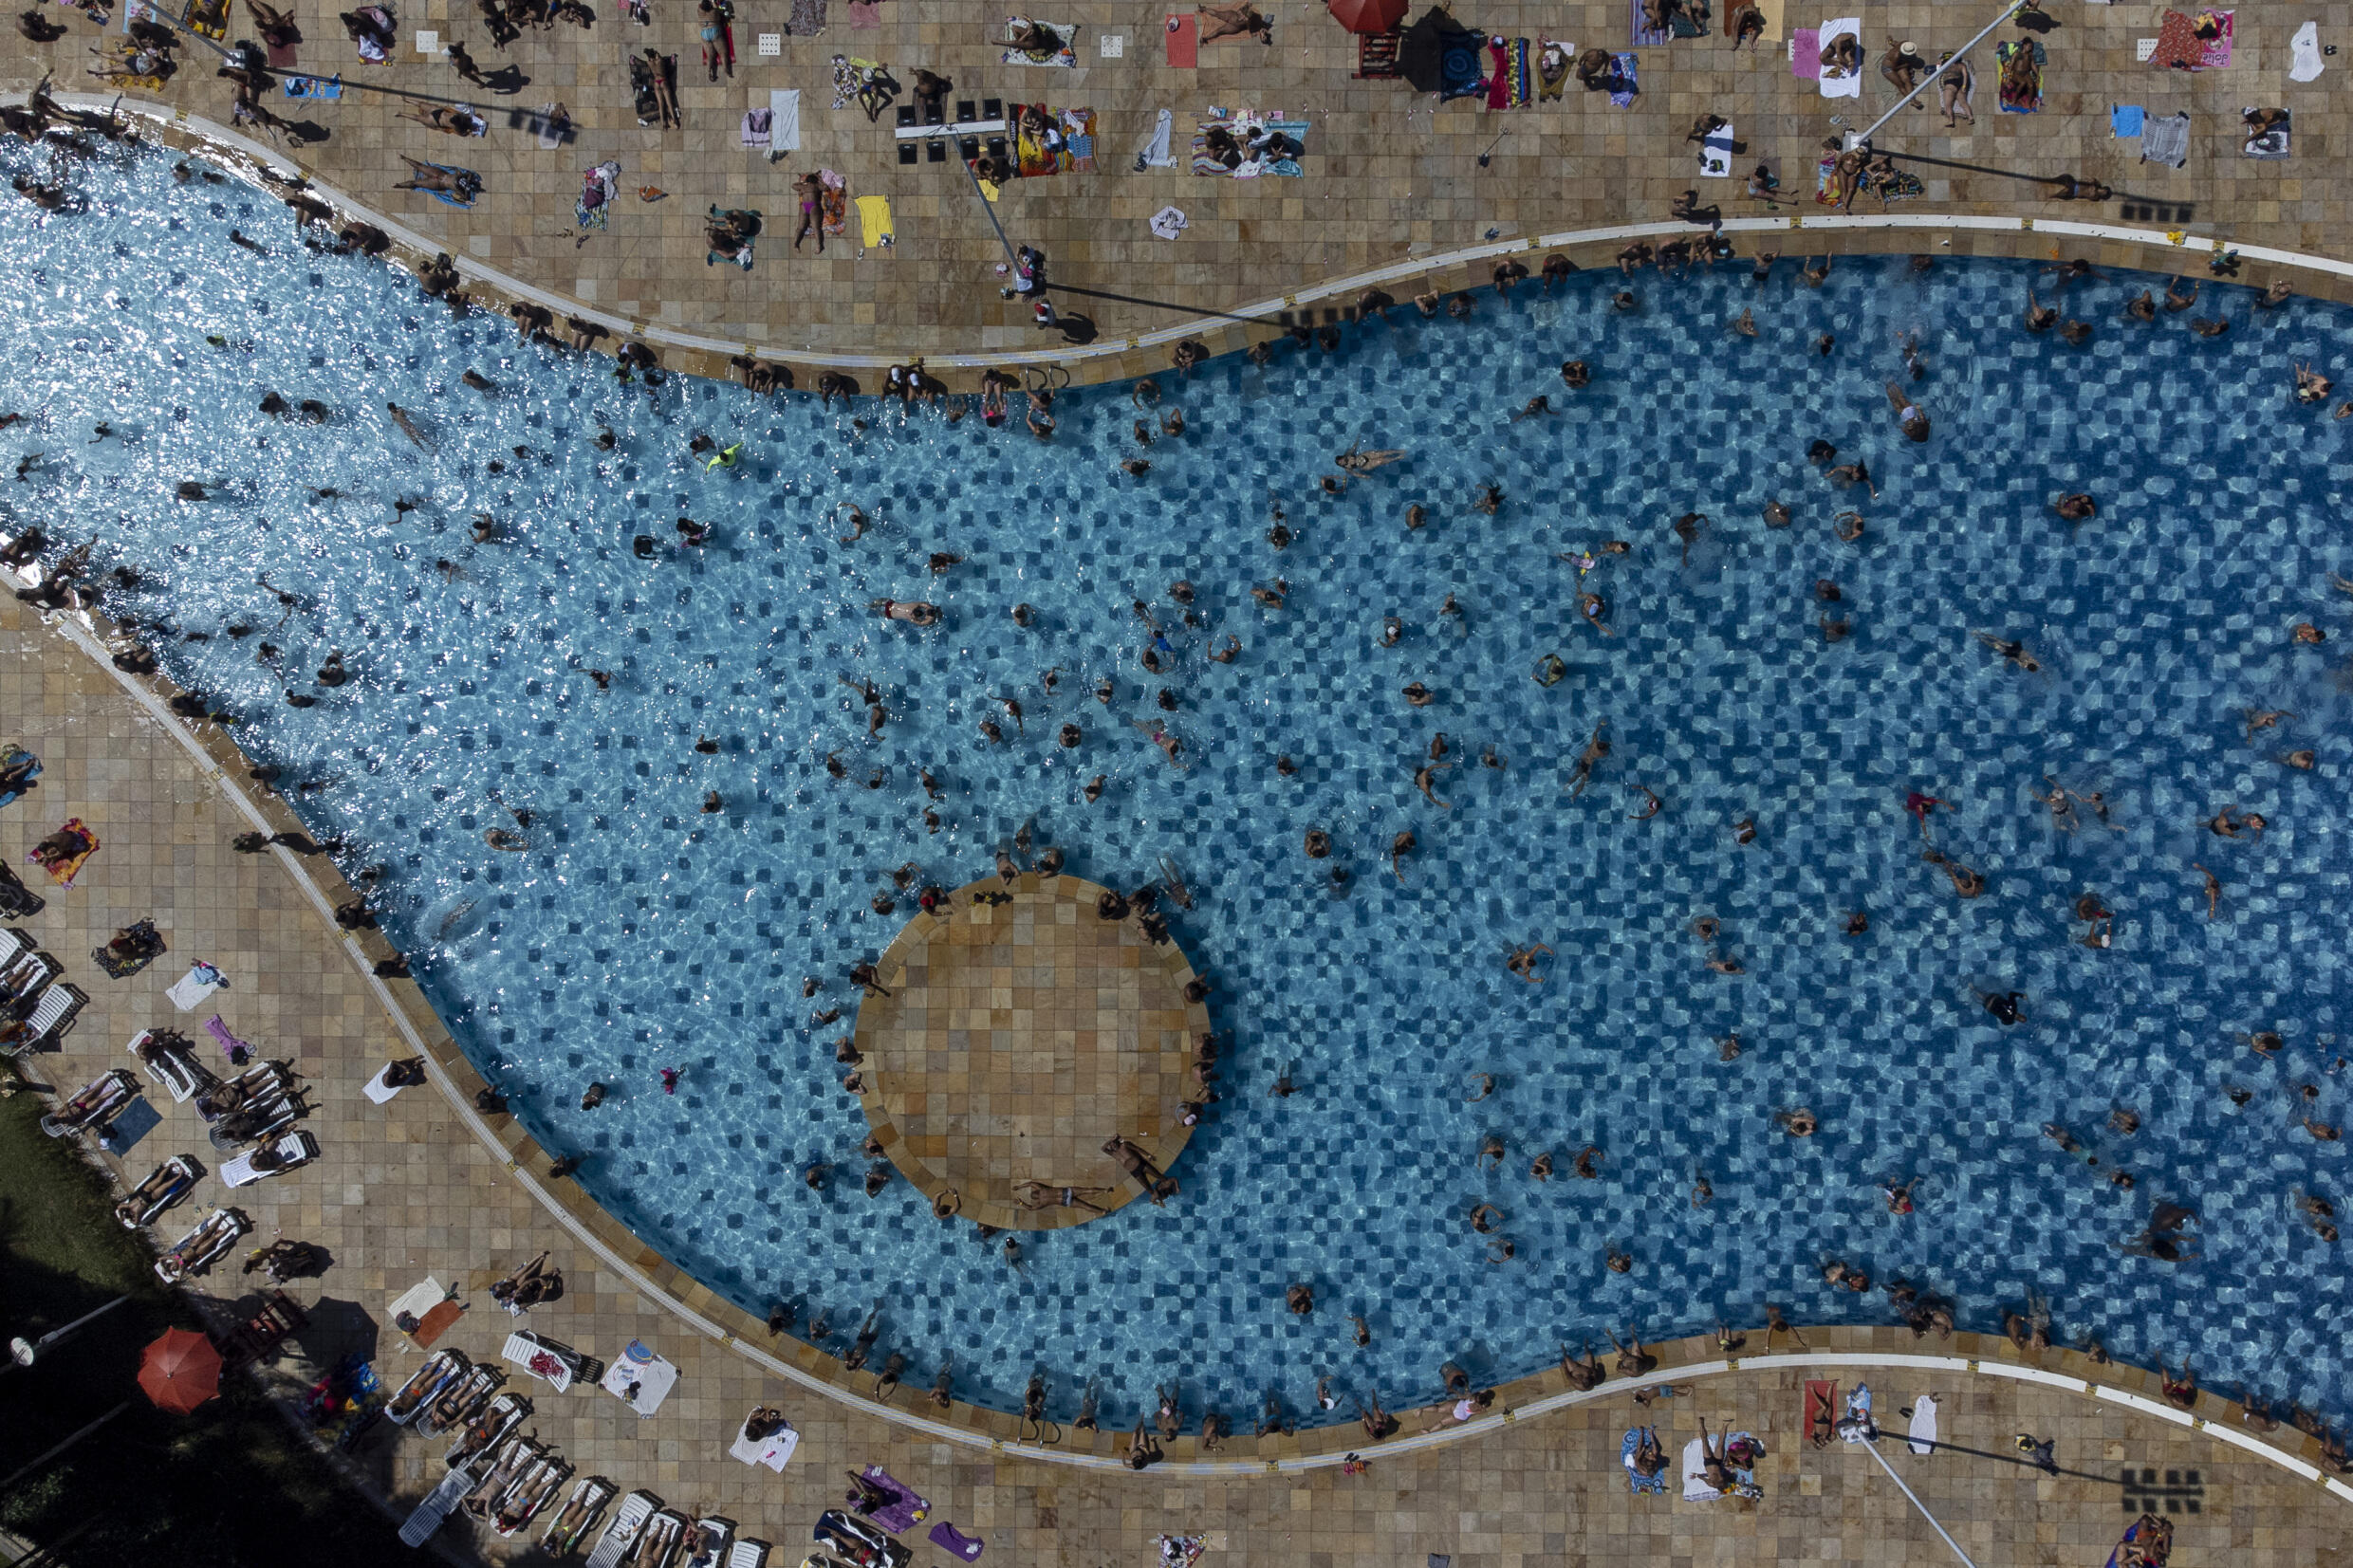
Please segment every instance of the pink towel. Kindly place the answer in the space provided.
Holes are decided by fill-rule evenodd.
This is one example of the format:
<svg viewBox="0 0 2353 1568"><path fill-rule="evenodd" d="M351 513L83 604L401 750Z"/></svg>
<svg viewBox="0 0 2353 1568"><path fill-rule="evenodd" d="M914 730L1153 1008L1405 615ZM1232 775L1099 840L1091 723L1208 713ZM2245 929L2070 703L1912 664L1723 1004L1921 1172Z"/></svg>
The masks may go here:
<svg viewBox="0 0 2353 1568"><path fill-rule="evenodd" d="M1487 84L1487 106L1491 110L1500 110L1509 106L1511 73L1509 47L1500 37L1491 36L1487 47L1492 62L1492 74Z"/></svg>
<svg viewBox="0 0 2353 1568"><path fill-rule="evenodd" d="M852 0L848 7L850 28L855 29L872 29L880 28L880 0Z"/></svg>
<svg viewBox="0 0 2353 1568"><path fill-rule="evenodd" d="M1820 75L1819 28L1797 28L1792 31L1791 67L1793 76L1805 80L1817 80Z"/></svg>
<svg viewBox="0 0 2353 1568"><path fill-rule="evenodd" d="M1166 63L1171 67L1190 70L1197 67L1199 24L1196 13L1172 13L1167 16L1166 38Z"/></svg>

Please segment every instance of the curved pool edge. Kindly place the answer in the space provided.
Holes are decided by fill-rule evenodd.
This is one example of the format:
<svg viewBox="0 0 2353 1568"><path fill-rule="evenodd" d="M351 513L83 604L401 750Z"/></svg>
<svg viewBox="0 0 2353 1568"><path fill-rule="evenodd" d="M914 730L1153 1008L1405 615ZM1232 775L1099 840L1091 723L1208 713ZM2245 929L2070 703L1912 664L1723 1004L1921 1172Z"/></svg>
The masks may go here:
<svg viewBox="0 0 2353 1568"><path fill-rule="evenodd" d="M609 333L613 351L631 341L695 357L664 368L728 380L737 355L796 370L878 370L917 359L928 369L1061 371L1072 384L1097 384L1167 371L1168 360L1146 353L1199 338L1216 354L1236 351L1287 330L1290 313L1307 305L1350 305L1366 290L1412 281L1445 292L1485 286L1479 276L1444 281L1455 269L1539 250L1566 250L1696 234L1694 224L1652 220L1499 239L1325 280L1148 333L1050 352L828 354L688 332L612 311L489 267L469 256L451 256L463 284L597 323ZM2353 261L2170 230L2019 215L1915 212L1811 214L1794 211L1785 215L1726 218L1719 228L1732 234L1825 235L1858 241L1906 236L1983 236L2016 260L2043 237L2079 243L2035 253L2046 260L2111 244L2189 258L2235 253L2242 262L2298 268L2333 281L2345 299L2353 301ZM337 188L300 161L202 116L139 97L65 92L51 97L69 109L96 113L119 107L156 122L171 146L212 154L235 173L269 171L391 235L410 270L443 250L439 243ZM1860 244L1821 246L1828 253L1887 254Z"/></svg>
<svg viewBox="0 0 2353 1568"><path fill-rule="evenodd" d="M1167 1443L1168 1458L1151 1467L1161 1475L1202 1479L1297 1475L1361 1459L1399 1458L1467 1443L1562 1411L1682 1380L1801 1368L1929 1372L2006 1379L2074 1393L2205 1433L2353 1503L2353 1485L2323 1471L2319 1441L2289 1427L2278 1442L2249 1429L2245 1406L2202 1392L2187 1411L2161 1398L2161 1374L2118 1363L2096 1365L2080 1352L2057 1349L2023 1356L2002 1337L1962 1333L1935 1354L1919 1351L1908 1329L1825 1325L1800 1329L1808 1349L1728 1355L1712 1335L1649 1344L1658 1363L1640 1377L1615 1376L1587 1391L1572 1390L1555 1368L1496 1385L1494 1411L1466 1423L1367 1444L1351 1443L1347 1425L1231 1442L1254 1448L1250 1457L1205 1457L1197 1437ZM429 1076L460 1123L564 1229L631 1285L687 1325L761 1370L862 1414L973 1450L1100 1472L1124 1470L1125 1432L1095 1431L1081 1449L1065 1440L1077 1434L1049 1422L1052 1437L1038 1436L1015 1414L956 1402L941 1416L901 1408L858 1393L841 1359L794 1339L789 1359L764 1348L765 1326L663 1259L577 1188L560 1190L530 1167L547 1154L510 1116L501 1129L472 1107L474 1091L487 1086L413 980L385 981L359 934L333 928L334 909L357 895L337 876L322 876L284 846L271 852L329 928L398 1034L428 1062ZM101 618L77 611L39 618L104 672L185 750L240 817L260 832L301 831L299 819L256 801L235 780L249 761L218 727L197 728L169 711L170 682L137 678L115 667L102 642L108 629Z"/></svg>

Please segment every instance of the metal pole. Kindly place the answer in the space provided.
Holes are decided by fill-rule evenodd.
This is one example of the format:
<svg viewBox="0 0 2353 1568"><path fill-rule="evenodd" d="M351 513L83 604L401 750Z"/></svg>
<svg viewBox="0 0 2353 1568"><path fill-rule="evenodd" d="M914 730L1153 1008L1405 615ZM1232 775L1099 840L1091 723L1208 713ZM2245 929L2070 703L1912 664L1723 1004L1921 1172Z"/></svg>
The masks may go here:
<svg viewBox="0 0 2353 1568"><path fill-rule="evenodd" d="M1850 134L1847 144L1850 149L1869 140L1872 135L1955 65L1960 64L1968 53L2017 11L2015 0L2011 0L1997 16L1958 50L1954 51L1951 61L1940 64L1913 89L1863 131Z"/></svg>
<svg viewBox="0 0 2353 1568"><path fill-rule="evenodd" d="M1975 1568L1974 1564L1878 1450L1876 1442L1877 1430L1874 1427L1872 1439L1862 1445L1928 1522L1966 1568Z"/></svg>
<svg viewBox="0 0 2353 1568"><path fill-rule="evenodd" d="M106 1312L129 1300L127 1296L116 1298L78 1319L46 1334L38 1340L28 1342L20 1338L10 1340L11 1364L26 1367L32 1366L40 1353Z"/></svg>
<svg viewBox="0 0 2353 1568"><path fill-rule="evenodd" d="M131 1401L126 1399L59 1444L4 1479L0 1479L0 1492L4 1492L25 1476L39 1469L65 1451L129 1407Z"/></svg>

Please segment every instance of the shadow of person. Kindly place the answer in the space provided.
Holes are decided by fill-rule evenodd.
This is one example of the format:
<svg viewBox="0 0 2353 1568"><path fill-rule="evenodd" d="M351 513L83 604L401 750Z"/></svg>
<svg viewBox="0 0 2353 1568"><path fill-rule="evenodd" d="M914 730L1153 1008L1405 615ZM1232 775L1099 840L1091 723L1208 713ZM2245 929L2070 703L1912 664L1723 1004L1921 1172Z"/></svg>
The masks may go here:
<svg viewBox="0 0 2353 1568"><path fill-rule="evenodd" d="M37 8L27 9L19 18L19 28L23 35L33 43L46 45L64 37L67 29L63 26L50 22Z"/></svg>
<svg viewBox="0 0 2353 1568"><path fill-rule="evenodd" d="M1097 324L1088 317L1082 314L1065 313L1058 315L1056 323L1067 343L1074 345L1085 345L1095 341L1099 334Z"/></svg>
<svg viewBox="0 0 2353 1568"><path fill-rule="evenodd" d="M509 64L484 77L481 85L490 92L500 95L511 95L519 92L532 80L522 73L519 66Z"/></svg>
<svg viewBox="0 0 2353 1568"><path fill-rule="evenodd" d="M306 120L287 122L284 129L289 140L298 145L311 145L328 140L332 134L328 128L315 120Z"/></svg>

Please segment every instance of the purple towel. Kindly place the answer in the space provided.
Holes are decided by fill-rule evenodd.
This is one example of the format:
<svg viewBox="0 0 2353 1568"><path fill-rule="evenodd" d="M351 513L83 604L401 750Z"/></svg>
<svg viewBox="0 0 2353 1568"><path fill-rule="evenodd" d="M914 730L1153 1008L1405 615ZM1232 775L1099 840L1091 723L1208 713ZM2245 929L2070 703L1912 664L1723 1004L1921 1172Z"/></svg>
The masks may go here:
<svg viewBox="0 0 2353 1568"><path fill-rule="evenodd" d="M250 1057L251 1047L230 1031L217 1014L209 1020L206 1026L208 1031L217 1042L224 1054L232 1064L243 1066Z"/></svg>
<svg viewBox="0 0 2353 1568"><path fill-rule="evenodd" d="M865 1479L892 1494L895 1500L885 1506L869 1511L866 1516L894 1535L902 1533L929 1512L929 1503L878 1466L868 1466L862 1473Z"/></svg>
<svg viewBox="0 0 2353 1568"><path fill-rule="evenodd" d="M943 1522L935 1525L928 1535L932 1542L955 1555L965 1561L975 1560L982 1553L985 1544L981 1539L964 1536L953 1524Z"/></svg>

